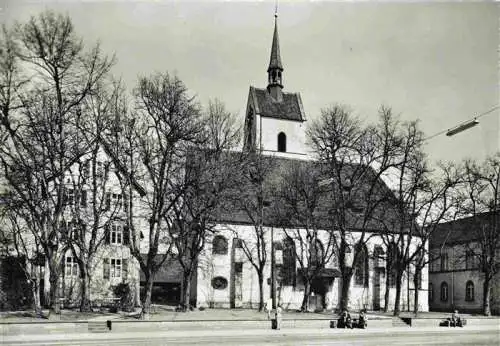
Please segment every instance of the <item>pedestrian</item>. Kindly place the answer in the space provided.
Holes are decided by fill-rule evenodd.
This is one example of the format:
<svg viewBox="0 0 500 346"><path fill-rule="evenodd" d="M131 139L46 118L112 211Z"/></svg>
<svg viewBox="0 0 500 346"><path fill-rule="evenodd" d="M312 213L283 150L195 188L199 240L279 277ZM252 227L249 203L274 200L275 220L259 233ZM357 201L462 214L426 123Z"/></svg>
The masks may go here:
<svg viewBox="0 0 500 346"><path fill-rule="evenodd" d="M279 304L276 309L275 317L276 319L276 329L278 329L279 330L281 325L282 319L282 309L281 304Z"/></svg>
<svg viewBox="0 0 500 346"><path fill-rule="evenodd" d="M358 327L363 329L367 327L367 317L364 310L361 310L359 316L358 323Z"/></svg>

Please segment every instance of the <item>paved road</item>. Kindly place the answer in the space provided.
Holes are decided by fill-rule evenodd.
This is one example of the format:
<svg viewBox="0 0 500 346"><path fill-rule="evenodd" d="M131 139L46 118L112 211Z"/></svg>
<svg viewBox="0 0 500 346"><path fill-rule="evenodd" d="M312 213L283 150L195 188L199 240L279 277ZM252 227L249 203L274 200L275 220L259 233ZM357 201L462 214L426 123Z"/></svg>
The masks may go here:
<svg viewBox="0 0 500 346"><path fill-rule="evenodd" d="M160 332L152 330L148 332L92 334L86 333L79 334L26 336L0 336L0 343L6 345L150 345L202 345L207 346L236 345L240 346L253 345L395 345L500 345L500 329L491 326L483 328L479 327L473 328L393 328L386 330L328 330L301 329L276 331L272 330L231 330Z"/></svg>

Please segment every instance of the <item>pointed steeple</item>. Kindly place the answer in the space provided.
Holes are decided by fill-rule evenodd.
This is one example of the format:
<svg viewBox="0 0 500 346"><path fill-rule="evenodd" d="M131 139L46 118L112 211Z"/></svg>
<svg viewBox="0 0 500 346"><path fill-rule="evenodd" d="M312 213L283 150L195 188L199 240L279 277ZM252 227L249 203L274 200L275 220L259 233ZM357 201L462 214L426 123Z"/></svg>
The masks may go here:
<svg viewBox="0 0 500 346"><path fill-rule="evenodd" d="M282 97L281 92L282 87L283 89L282 78L283 67L282 65L279 46L279 40L277 23L277 19L278 15L275 12L275 24L273 37L271 51L270 61L269 66L267 70L268 74L268 84L267 89L276 100L281 100Z"/></svg>
<svg viewBox="0 0 500 346"><path fill-rule="evenodd" d="M275 69L280 69L282 72L283 70L280 53L279 43L279 39L277 23L277 12L275 15L275 25L272 43L270 61L269 66L267 71L270 72L270 70Z"/></svg>

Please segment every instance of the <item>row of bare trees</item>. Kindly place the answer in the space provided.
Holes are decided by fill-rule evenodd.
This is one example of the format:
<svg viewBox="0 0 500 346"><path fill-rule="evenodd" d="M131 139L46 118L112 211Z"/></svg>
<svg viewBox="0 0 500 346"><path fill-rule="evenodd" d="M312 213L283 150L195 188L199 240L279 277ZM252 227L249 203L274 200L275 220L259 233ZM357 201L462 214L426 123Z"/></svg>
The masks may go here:
<svg viewBox="0 0 500 346"><path fill-rule="evenodd" d="M4 208L2 229L19 255L25 258L25 274L32 284L35 309L40 314L40 270L33 270L45 264L49 280L45 284L45 302L56 310L66 251L70 251L77 262L81 287L80 309L84 312L90 310L90 287L101 250L109 235L110 222L118 217L124 219L123 243L128 246L145 276L146 288L142 301L144 311L149 312L152 287L157 272L166 261L177 260L183 269L183 305L189 305L189 287L197 258L212 227L208 222L222 205L224 193L233 187L232 170L237 170L241 158L225 155L224 151L233 148L239 141L239 127L220 101L212 101L204 111L178 77L163 72L140 78L130 100L122 83L113 79L111 70L116 58L104 55L98 44L87 50L68 16L46 11L24 23L18 23L12 28L3 27L0 50L1 165ZM148 221L148 231L141 250L141 236L136 224L139 217ZM211 180L200 172L210 172ZM202 152L203 158L194 156Z"/></svg>
<svg viewBox="0 0 500 346"><path fill-rule="evenodd" d="M489 315L490 285L498 270L499 238L498 223L499 153L481 163L469 160L458 164L440 163L434 167L429 163L424 150L425 139L416 122L402 122L389 108L381 107L378 124L365 125L345 107L335 106L323 110L321 117L310 127L308 135L318 159L316 164L296 164L284 177L274 192L281 199L275 212L280 219L286 234L301 244L314 244L325 230L329 231L319 258L321 267L333 259L337 263L341 277L340 309L348 308L351 281L357 270L364 270L360 263L366 255L366 246L372 237L381 237L385 248L382 252L370 254L371 258L386 260L385 311L389 311L389 290L393 285L396 290L393 310L395 315L400 314L403 279L412 280L415 290L413 306L416 314L419 307L418 289L427 289L421 285L423 272L431 258L429 254L429 240L441 223L469 216L477 219L474 238L480 242L480 250L476 252L484 278L484 313ZM307 308L310 282L320 273L309 265L312 255L317 257L319 252L310 245L306 265L298 261L304 274L305 287L303 309ZM286 226L301 225L304 230L292 232ZM300 245L297 249L297 259L304 255ZM491 214L486 224L481 216L485 213Z"/></svg>

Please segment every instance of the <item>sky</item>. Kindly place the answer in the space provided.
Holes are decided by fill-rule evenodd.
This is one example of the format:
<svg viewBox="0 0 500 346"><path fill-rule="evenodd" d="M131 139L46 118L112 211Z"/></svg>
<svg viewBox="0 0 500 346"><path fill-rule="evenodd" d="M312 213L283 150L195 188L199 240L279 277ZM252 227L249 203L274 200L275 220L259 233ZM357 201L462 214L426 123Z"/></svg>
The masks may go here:
<svg viewBox="0 0 500 346"><path fill-rule="evenodd" d="M346 105L367 122L375 122L381 105L388 106L405 121L418 120L427 137L453 127L499 105L499 63L500 5L492 2L384 2L280 1L278 5L278 21L281 56L284 68L283 77L284 91L300 93L308 121L315 119L325 107L336 103ZM138 76L161 72L176 73L202 104L206 105L209 99L219 98L230 111L243 118L250 85L265 88L274 23L275 1L143 1L109 0L105 1L65 0L0 0L0 22L10 25L16 21L25 21L46 8L69 14L78 33L89 47L99 39L104 51L118 57L112 73L122 78L129 90L134 89ZM500 108L479 119L480 125L450 138L442 134L427 140L426 147L430 160L458 162L465 158L483 159L500 149Z"/></svg>

